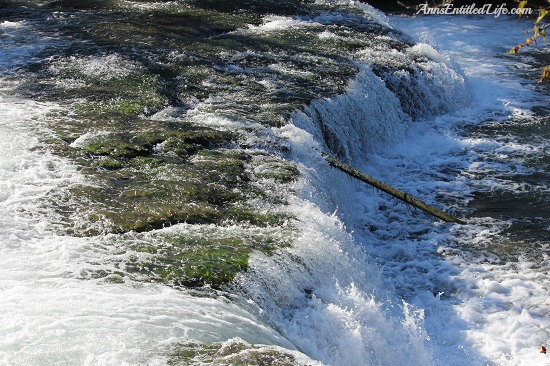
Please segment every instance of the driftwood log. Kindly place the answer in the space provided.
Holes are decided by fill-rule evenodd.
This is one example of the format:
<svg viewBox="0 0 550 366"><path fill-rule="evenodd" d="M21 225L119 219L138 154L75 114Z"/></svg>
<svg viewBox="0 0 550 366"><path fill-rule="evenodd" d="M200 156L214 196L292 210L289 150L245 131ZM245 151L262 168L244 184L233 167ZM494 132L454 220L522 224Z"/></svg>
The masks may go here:
<svg viewBox="0 0 550 366"><path fill-rule="evenodd" d="M371 185L413 206L418 208L427 213L446 222L454 222L460 224L466 224L466 222L444 212L416 198L393 187L370 176L358 170L338 159L337 159L330 155L322 153L323 156L331 166L336 168L353 177Z"/></svg>

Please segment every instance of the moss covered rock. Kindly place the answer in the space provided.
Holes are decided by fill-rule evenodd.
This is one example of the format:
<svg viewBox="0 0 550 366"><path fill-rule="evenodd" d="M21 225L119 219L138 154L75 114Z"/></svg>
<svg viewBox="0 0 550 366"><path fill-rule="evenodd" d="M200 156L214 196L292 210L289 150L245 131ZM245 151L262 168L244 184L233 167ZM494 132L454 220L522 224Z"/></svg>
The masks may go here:
<svg viewBox="0 0 550 366"><path fill-rule="evenodd" d="M239 338L235 338L224 342L201 343L199 342L188 342L177 345L176 349L167 363L171 366L196 365L234 365L253 366L260 365L283 366L312 366L321 364L296 351L290 351L281 347L273 346L252 345Z"/></svg>

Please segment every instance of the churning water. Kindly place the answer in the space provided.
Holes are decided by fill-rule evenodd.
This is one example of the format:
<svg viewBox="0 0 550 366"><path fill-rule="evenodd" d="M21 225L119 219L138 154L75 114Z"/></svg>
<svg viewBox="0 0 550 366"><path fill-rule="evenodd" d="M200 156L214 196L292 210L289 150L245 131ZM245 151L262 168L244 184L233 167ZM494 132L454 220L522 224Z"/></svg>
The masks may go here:
<svg viewBox="0 0 550 366"><path fill-rule="evenodd" d="M0 19L0 150L0 365L324 364L329 365L546 365L550 360L538 348L550 342L549 273L549 86L535 84L542 66L550 60L549 48L534 49L513 57L505 52L521 41L529 24L512 18L458 17L389 18L361 2L316 1L323 10L265 15L260 23L232 29L226 18L216 19L216 29L229 29L224 50L210 44L183 51L168 42L161 47L166 57L114 47L104 38L94 43L75 30L73 22L99 35L102 13L24 8L15 4L1 9L6 19ZM155 230L97 231L92 235L66 228L70 219L75 228L95 227L76 194L78 187L104 187L80 159L59 153L52 145L59 119L70 117L86 104L69 93L91 83L101 86L140 74L138 94L149 93L138 118L150 121L190 122L224 131L240 131L242 153L261 153L262 160L274 154L295 164L301 175L290 182L264 178L253 182L274 194L271 200L251 199L254 209L285 214L292 223L250 227L239 222L217 223L183 222ZM145 255L135 248L161 242L165 237L181 237L209 243L228 238L263 241L291 238L291 243L269 252L252 250L246 270L219 288L173 285L134 273L119 263L161 253L149 250ZM463 226L440 223L330 168L319 153L328 149L367 173L469 221ZM157 96L145 79L148 67L159 69L165 85L192 90L196 86L178 82L184 71L169 68L182 60L208 76L190 78L205 90L158 105L152 102ZM205 16L186 2L109 2L120 18L135 11L138 21L157 11ZM89 122L91 127L71 138L70 147L78 148L121 127L110 123ZM283 108L289 109L285 123L264 124ZM307 49L300 37L316 41L323 54ZM255 164L255 156L248 163L259 178L266 164ZM144 45L164 37L152 31L141 40ZM339 58L349 58L351 71L342 72ZM298 41L282 45L289 51L277 51L279 38ZM248 49L231 49L233 40L247 42ZM328 77L330 92L314 91ZM319 64L327 74L319 76L310 64ZM55 49L79 49L67 57ZM216 55L212 72L203 67ZM341 91L332 85L345 78ZM344 42L349 52L338 55ZM263 93L275 97L261 101ZM138 206L124 206L130 213Z"/></svg>

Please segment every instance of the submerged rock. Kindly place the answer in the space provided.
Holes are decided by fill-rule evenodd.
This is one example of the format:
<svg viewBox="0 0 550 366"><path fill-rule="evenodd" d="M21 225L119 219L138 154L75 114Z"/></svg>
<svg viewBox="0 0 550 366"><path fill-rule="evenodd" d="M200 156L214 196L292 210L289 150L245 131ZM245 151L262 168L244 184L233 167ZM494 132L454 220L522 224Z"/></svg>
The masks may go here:
<svg viewBox="0 0 550 366"><path fill-rule="evenodd" d="M34 16L45 33L60 40L59 46L44 49L37 61L27 66L29 78L18 85L19 93L57 102L66 108L53 114L47 141L51 150L74 161L89 180L70 187L64 196L49 197L49 204L56 207L67 233L78 236L144 234L179 224L212 226L214 231L224 227L235 227L254 233L273 228L284 234L267 237L251 234L247 240L230 235L187 238L176 234L159 236L146 245L123 244L126 255L117 266L130 277L146 281L159 281L175 286L209 286L221 288L247 267L249 254L255 249L266 253L291 244L293 217L285 213L286 193L300 176L299 168L289 160L285 142L275 138L270 129L287 124L293 112L313 101L343 93L358 70L359 51L368 48L405 49L408 45L397 32L366 15L359 6L300 0L272 1L268 0L227 2L202 0L176 2L154 1L110 1L90 0L77 2L58 0L39 3L12 0L13 7L0 9L6 17ZM126 277L97 269L81 277L112 278L116 282Z"/></svg>
<svg viewBox="0 0 550 366"><path fill-rule="evenodd" d="M252 345L239 338L235 338L224 342L203 343L195 342L184 343L177 345L173 355L168 363L170 366L197 365L247 365L251 366L256 365L287 366L309 366L322 365L320 362L314 361L298 351L291 351L282 347L272 346Z"/></svg>

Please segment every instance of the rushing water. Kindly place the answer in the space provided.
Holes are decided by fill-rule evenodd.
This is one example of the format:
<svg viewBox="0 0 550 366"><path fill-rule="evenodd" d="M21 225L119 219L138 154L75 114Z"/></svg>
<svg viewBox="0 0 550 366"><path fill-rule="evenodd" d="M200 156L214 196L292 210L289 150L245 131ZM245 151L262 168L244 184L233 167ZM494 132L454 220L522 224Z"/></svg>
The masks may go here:
<svg viewBox="0 0 550 366"><path fill-rule="evenodd" d="M511 18L457 17L390 18L358 2L316 1L321 8L306 14L282 3L258 22L231 8L235 18L214 16L201 2L157 2L117 1L104 3L107 9L63 10L23 7L15 2L0 9L6 20L0 19L0 148L0 330L0 363L6 365L145 365L181 364L474 365L546 365L549 358L537 350L550 343L549 272L549 85L536 85L541 66L550 62L549 49L542 47L512 57L505 52L521 41L530 24ZM120 175L114 188L105 177L121 167L88 164L95 157L66 154L130 127L116 122L137 109L140 123L187 123L241 134L237 153L248 157L243 169L255 177L247 187L228 173L214 176L231 186L233 194L252 196L246 203L259 212L282 213L289 221L254 225L223 216L216 222L166 221L156 227L135 225L124 231L118 216L142 209L124 193L171 185L179 160L168 152L171 171L146 165L159 179L140 174L144 187ZM217 249L243 242L261 249L282 242L276 249L250 251L247 268L222 286L205 287L164 281L155 254L180 255L170 237ZM319 153L328 149L367 173L468 220L465 226L440 223L329 167ZM187 24L174 33L172 20L144 29L134 26L156 12L178 13ZM269 165L289 172L288 161L300 171L297 179L271 179ZM173 146L167 139L155 146L151 160ZM127 78L138 84L137 91L117 90ZM96 206L104 210L106 225L92 220ZM211 161L207 154L190 156L196 165ZM101 92L125 95L103 103ZM136 260L151 264L135 271ZM178 265L194 267L187 256ZM142 31L142 38L131 44L133 34ZM196 201L185 204L202 208L199 194ZM236 21L251 22L246 26L229 26ZM199 175L205 186L217 185ZM60 136L68 141L60 153ZM81 117L86 128L76 125Z"/></svg>

